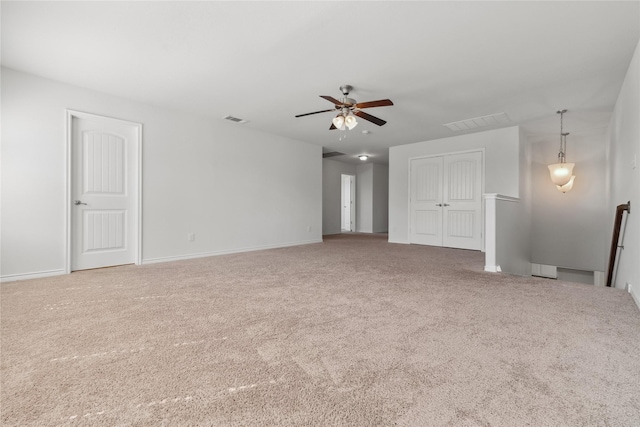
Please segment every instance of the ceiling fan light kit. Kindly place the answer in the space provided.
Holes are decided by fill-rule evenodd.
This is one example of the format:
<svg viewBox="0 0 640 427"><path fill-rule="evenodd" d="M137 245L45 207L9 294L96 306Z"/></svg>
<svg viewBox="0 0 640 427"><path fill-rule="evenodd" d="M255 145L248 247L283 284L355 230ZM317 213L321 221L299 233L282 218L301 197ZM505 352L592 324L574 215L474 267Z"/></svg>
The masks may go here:
<svg viewBox="0 0 640 427"><path fill-rule="evenodd" d="M386 121L362 111L360 109L393 105L392 101L388 99L359 103L354 99L348 96L353 89L352 85L344 85L340 87L343 97L340 101L330 96L325 96L321 95L320 97L334 104L334 109L318 111L314 112L297 115L295 117L300 117L338 110L339 114L332 120L332 124L330 130L338 129L343 131L347 129L351 130L357 126L357 121L356 116L380 126L384 125Z"/></svg>
<svg viewBox="0 0 640 427"><path fill-rule="evenodd" d="M354 128L358 124L354 116L350 115L348 111L342 113L335 117L332 121L334 127L339 130L343 131L348 128L350 130Z"/></svg>

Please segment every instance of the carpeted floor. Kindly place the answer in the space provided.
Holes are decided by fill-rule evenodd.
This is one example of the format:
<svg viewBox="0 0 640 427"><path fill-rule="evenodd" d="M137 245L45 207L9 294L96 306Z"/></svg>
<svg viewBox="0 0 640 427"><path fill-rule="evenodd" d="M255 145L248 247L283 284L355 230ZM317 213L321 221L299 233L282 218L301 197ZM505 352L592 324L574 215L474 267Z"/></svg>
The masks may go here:
<svg viewBox="0 0 640 427"><path fill-rule="evenodd" d="M482 272L483 254L477 252L387 243L384 235L339 235L325 238L325 243L264 251L142 266L124 266L37 280L1 284L1 420L3 426L610 426L640 426L640 313L629 294L621 290Z"/></svg>

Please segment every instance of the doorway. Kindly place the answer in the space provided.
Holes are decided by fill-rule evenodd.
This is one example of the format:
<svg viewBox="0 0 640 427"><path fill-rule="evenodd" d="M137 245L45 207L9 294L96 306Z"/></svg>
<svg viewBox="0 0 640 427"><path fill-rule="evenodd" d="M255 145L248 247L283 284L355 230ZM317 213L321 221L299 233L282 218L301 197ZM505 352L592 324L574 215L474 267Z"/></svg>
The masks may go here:
<svg viewBox="0 0 640 427"><path fill-rule="evenodd" d="M410 243L466 249L478 250L482 249L482 198L482 152L476 151L414 159L410 160L410 222L409 237Z"/></svg>
<svg viewBox="0 0 640 427"><path fill-rule="evenodd" d="M80 112L67 111L68 141L68 191L67 272L127 264L141 264L141 148L142 124Z"/></svg>
<svg viewBox="0 0 640 427"><path fill-rule="evenodd" d="M355 176L351 175L341 174L341 232L354 232L356 228L355 220L356 222L355 187Z"/></svg>

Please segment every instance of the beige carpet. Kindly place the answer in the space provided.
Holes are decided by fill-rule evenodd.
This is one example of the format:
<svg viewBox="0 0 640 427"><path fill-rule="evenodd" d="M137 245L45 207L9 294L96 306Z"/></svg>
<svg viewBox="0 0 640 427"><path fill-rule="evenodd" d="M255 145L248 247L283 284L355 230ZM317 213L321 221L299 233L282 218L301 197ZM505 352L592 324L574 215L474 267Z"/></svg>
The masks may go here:
<svg viewBox="0 0 640 427"><path fill-rule="evenodd" d="M1 284L1 420L3 426L599 426L640 426L640 313L628 293L620 290L482 272L483 254L471 251L388 244L385 236L343 235L328 237L320 244L144 266L129 266L74 273L69 276Z"/></svg>

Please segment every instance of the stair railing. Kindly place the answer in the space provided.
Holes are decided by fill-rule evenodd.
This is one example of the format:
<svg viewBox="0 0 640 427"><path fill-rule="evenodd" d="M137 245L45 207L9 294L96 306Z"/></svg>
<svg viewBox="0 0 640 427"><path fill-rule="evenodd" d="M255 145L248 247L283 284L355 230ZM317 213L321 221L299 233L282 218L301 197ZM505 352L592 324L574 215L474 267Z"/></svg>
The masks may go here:
<svg viewBox="0 0 640 427"><path fill-rule="evenodd" d="M617 253L619 248L624 249L624 246L619 246L620 231L622 222L622 218L625 211L630 215L630 201L625 204L618 205L616 209L615 219L610 253L609 262L608 273L606 285L607 287L611 287L612 285L613 274L616 262Z"/></svg>

